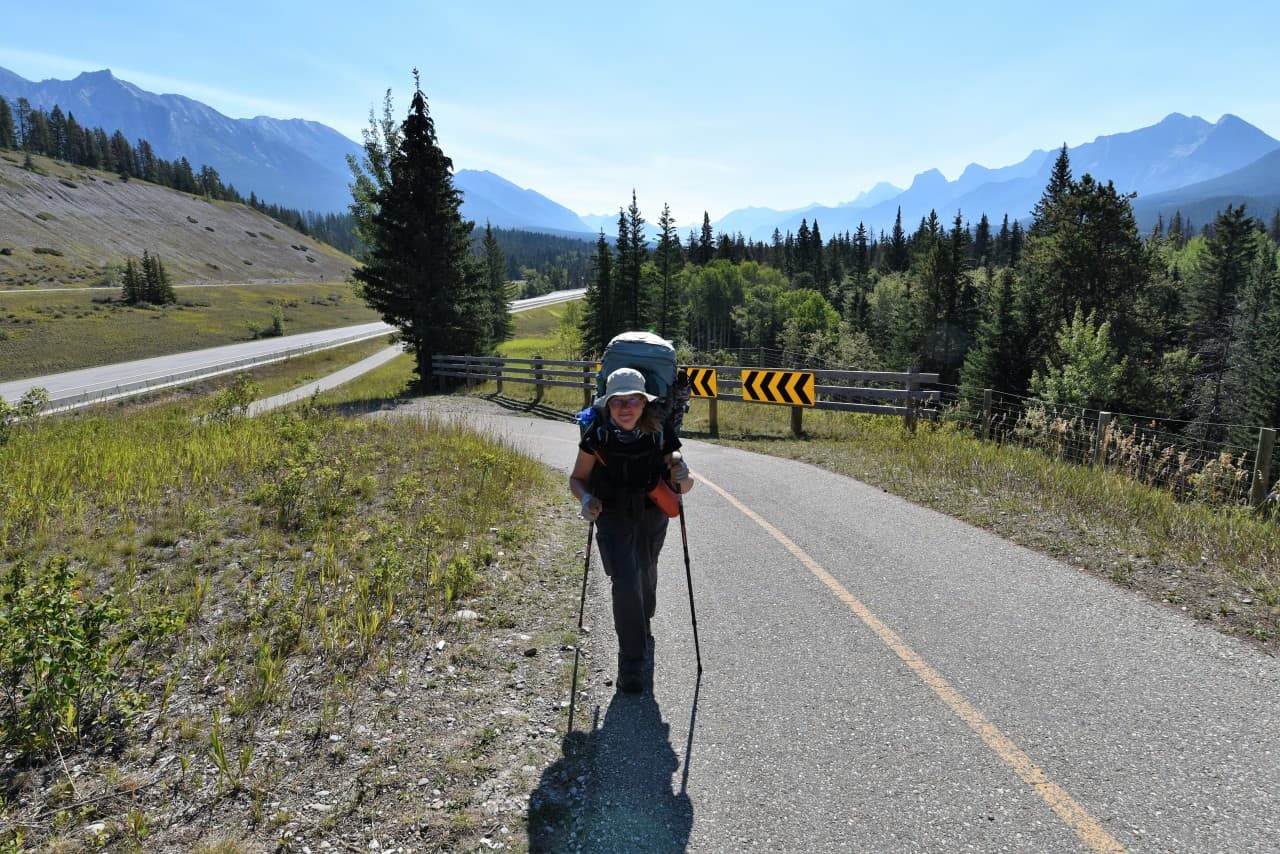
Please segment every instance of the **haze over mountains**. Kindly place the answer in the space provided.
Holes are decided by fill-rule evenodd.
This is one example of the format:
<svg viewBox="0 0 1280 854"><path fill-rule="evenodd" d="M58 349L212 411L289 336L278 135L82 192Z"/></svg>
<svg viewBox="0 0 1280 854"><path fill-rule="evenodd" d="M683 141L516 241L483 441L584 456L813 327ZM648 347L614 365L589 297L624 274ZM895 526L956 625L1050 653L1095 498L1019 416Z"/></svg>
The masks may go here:
<svg viewBox="0 0 1280 854"><path fill-rule="evenodd" d="M129 140L148 139L158 156L172 160L185 155L194 167L209 165L246 197L251 191L266 202L317 212L345 211L349 201L347 155L360 156L360 146L323 124L297 119L231 119L189 97L149 93L105 71L85 72L71 81L47 80L35 83L0 68L0 94L13 104L19 96L45 111L57 105L84 126L122 131ZM1137 194L1133 203L1140 229L1146 231L1162 214L1167 221L1175 209L1202 225L1229 203L1247 203L1252 214L1267 217L1280 205L1280 143L1243 119L1229 114L1212 123L1202 118L1174 113L1152 126L1105 136L1069 149L1073 175L1113 181L1120 192ZM933 209L946 224L959 212L966 221L976 224L984 212L996 228L1004 215L1025 220L1044 189L1058 148L1050 140L1046 148L1033 151L1019 163L993 169L972 163L953 181L934 168L918 174L905 191L883 182L843 204L786 210L750 207L733 211L713 223L713 230L768 241L774 230L796 233L802 220L819 223L824 236L854 230L863 222L873 236L889 231L900 208L903 226L910 231ZM601 229L610 237L616 230L617 213L581 216L532 189L522 188L492 172L458 169L454 181L463 194L463 215L480 224L594 238ZM642 211L652 228L662 201L643 202ZM681 237L700 229L701 221L676 224Z"/></svg>

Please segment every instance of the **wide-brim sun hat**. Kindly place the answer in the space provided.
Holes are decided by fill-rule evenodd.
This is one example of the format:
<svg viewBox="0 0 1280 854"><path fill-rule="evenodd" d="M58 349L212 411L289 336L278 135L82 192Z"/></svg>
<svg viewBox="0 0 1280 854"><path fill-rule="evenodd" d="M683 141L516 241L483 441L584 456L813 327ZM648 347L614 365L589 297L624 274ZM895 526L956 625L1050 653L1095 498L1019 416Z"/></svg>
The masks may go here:
<svg viewBox="0 0 1280 854"><path fill-rule="evenodd" d="M638 394L643 395L650 403L657 398L646 391L644 378L640 371L632 368L619 368L608 376L604 393L595 400L595 406L599 408L606 407L609 399L615 396Z"/></svg>

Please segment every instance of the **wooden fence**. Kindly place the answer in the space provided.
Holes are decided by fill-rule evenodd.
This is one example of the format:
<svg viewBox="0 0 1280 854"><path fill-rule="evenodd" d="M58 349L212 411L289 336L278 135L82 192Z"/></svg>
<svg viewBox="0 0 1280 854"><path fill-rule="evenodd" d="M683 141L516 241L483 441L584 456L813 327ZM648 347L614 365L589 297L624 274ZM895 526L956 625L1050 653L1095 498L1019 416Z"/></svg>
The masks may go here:
<svg viewBox="0 0 1280 854"><path fill-rule="evenodd" d="M735 366L688 366L681 368L714 376L715 395L694 396L709 402L709 430L714 436L718 431L718 404L720 400L790 406L792 433L801 434L805 408L899 416L913 429L918 418L934 418L941 393L920 386L938 383L937 373L826 370L796 371ZM535 402L541 401L545 387L581 388L584 407L590 405L596 390L597 362L543 359L539 356L521 358L438 355L432 357L432 372L443 383L448 378L477 382L496 382L500 394L506 381L535 385ZM744 394L744 377L761 370L777 376L769 393L777 399L762 401L758 395ZM802 381L812 392L812 403L799 404L790 388Z"/></svg>

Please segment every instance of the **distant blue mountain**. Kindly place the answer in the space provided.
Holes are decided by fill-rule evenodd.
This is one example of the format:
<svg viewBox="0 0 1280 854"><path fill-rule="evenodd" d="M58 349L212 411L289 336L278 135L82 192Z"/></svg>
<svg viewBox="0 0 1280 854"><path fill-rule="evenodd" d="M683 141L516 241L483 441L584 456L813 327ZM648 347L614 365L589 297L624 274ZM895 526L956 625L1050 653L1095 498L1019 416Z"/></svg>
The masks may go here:
<svg viewBox="0 0 1280 854"><path fill-rule="evenodd" d="M324 212L343 211L350 202L345 155L359 153L359 146L333 129L315 122L266 118L231 119L201 103L180 95L156 95L115 77L109 70L82 73L71 81L45 80L36 84L0 68L0 94L12 103L23 96L35 107L49 111L56 105L74 116L82 127L101 127L109 134L119 129L132 143L145 138L159 157L172 161L185 156L196 169L205 164L215 169L224 183L229 184L246 197L252 192L265 201L286 207Z"/></svg>
<svg viewBox="0 0 1280 854"><path fill-rule="evenodd" d="M196 169L206 164L217 170L221 179L246 197L252 192L266 202L305 211L344 212L351 203L347 155L361 156L361 146L323 124L298 119L282 120L261 116L251 119L230 119L198 101L178 95L156 95L115 77L109 70L82 73L71 81L45 80L36 84L0 67L0 94L12 103L23 96L35 107L49 111L56 105L86 128L101 127L109 133L119 130L132 142L146 138L159 157L172 161L185 156ZM455 184L463 193L462 214L482 227L487 220L494 226L590 237L593 230L568 209L531 190L522 189L493 173L461 170L455 174Z"/></svg>
<svg viewBox="0 0 1280 854"><path fill-rule="evenodd" d="M861 221L873 235L889 231L900 208L904 228L911 232L932 209L948 224L959 210L964 220L975 224L985 212L995 227L1006 213L1013 219L1026 219L1042 193L1057 153L1053 150L1037 150L1017 164L992 170L972 163L955 182L950 182L935 168L917 175L907 190L871 205L812 206L796 211L777 211L771 220L766 209L752 208L748 219L739 220L739 210L730 213L714 226L719 232L723 223L751 222L752 229L739 229L754 239L767 240L775 228L796 233L802 218L811 224L817 219L824 237L855 230ZM1092 142L1068 149L1073 175L1078 178L1087 173L1100 180L1112 180L1120 192L1136 192L1140 201L1144 196L1192 185L1241 169L1280 147L1280 142L1234 115L1225 115L1216 123L1174 113L1155 125L1130 132L1098 137Z"/></svg>
<svg viewBox="0 0 1280 854"><path fill-rule="evenodd" d="M243 195L255 194L268 203L317 212L346 211L350 201L347 155L361 155L360 146L324 124L298 119L231 119L188 97L150 93L117 78L108 70L82 73L73 80L30 82L0 67L0 95L12 102L23 96L34 106L48 110L56 105L86 127L122 132L132 142L147 138L158 156L171 160L186 156L194 167L211 166ZM1234 115L1225 115L1215 123L1174 113L1153 126L1099 138L1068 150L1074 175L1113 181L1119 191L1138 194L1133 206L1143 228L1178 209L1201 223L1211 218L1216 204L1248 202L1251 212L1267 217L1280 194L1279 163L1269 156L1280 150L1280 142ZM932 209L948 224L959 210L964 220L975 224L985 212L996 228L1004 215L1025 220L1044 190L1057 147L1033 151L1019 163L995 169L971 163L954 182L934 168L918 174L905 191L882 182L845 204L781 210L753 207L733 211L712 224L713 230L768 241L774 230L796 233L802 220L819 223L824 238L866 225L874 237L890 229L900 208L904 227L912 231ZM463 198L462 214L476 223L590 238L603 231L611 241L617 232L617 213L581 216L531 189L523 189L493 173L461 169L454 176ZM682 239L701 230L701 220L677 224ZM646 235L653 241L656 225L649 221Z"/></svg>
<svg viewBox="0 0 1280 854"><path fill-rule="evenodd" d="M571 210L530 189L524 189L491 172L462 169L454 174L454 184L463 194L462 214L482 228L486 222L496 227L554 233L591 239L595 234L590 226Z"/></svg>
<svg viewBox="0 0 1280 854"><path fill-rule="evenodd" d="M1175 212L1180 212L1184 220L1190 219L1196 228L1211 223L1215 216L1229 205L1239 206L1243 204L1250 215L1262 218L1267 224L1280 206L1280 149L1276 149L1243 168L1208 180L1133 200L1133 208L1139 229L1145 234L1162 218L1167 227Z"/></svg>

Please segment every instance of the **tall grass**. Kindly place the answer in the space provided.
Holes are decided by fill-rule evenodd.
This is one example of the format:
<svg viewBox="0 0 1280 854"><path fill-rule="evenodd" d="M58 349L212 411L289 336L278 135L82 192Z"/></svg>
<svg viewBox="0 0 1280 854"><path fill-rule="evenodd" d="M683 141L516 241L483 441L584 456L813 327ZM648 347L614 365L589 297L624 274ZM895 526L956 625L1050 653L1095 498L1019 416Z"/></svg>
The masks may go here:
<svg viewBox="0 0 1280 854"><path fill-rule="evenodd" d="M299 655L309 660L304 675L293 676L321 690L339 676L351 680L386 648L412 649L450 605L480 584L497 551L531 537L534 508L552 486L542 468L501 443L451 423L347 419L307 410L250 419L196 419L190 409L175 406L111 417L101 413L50 419L15 434L0 450L0 569L5 569L0 594L55 567L66 567L56 601L107 602L117 613L109 633L122 654L115 668L132 704L113 710L118 719L163 719L178 674L231 684L220 707L228 719L281 718L282 677ZM41 680L0 651L0 673L7 685ZM69 720L59 742L68 748L93 734ZM49 743L17 740L4 746L23 755L49 748ZM10 629L11 609L0 609L0 628ZM23 576L7 571L21 564Z"/></svg>
<svg viewBox="0 0 1280 854"><path fill-rule="evenodd" d="M129 307L119 303L116 289L88 292L0 294L0 374L0 380L9 380L246 341L271 328L275 311L282 312L284 333L291 334L372 322L380 317L353 294L350 285L342 281L312 284L274 284L178 289L179 303L165 307Z"/></svg>

